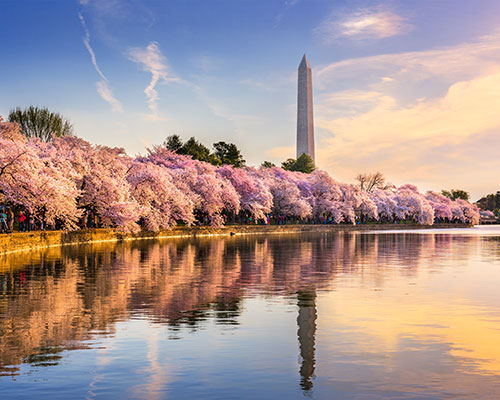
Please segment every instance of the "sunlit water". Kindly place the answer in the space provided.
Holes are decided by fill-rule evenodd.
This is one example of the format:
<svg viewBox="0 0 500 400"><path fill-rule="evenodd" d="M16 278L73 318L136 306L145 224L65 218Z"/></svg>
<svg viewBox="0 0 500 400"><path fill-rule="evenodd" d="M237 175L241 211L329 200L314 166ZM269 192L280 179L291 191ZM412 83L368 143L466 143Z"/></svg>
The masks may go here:
<svg viewBox="0 0 500 400"><path fill-rule="evenodd" d="M54 249L33 253L19 253L0 259L0 398L5 399L141 398L162 399L289 399L309 397L320 399L430 399L435 398L498 399L500 391L500 227L483 227L465 230L406 232L299 234L134 242Z"/></svg>

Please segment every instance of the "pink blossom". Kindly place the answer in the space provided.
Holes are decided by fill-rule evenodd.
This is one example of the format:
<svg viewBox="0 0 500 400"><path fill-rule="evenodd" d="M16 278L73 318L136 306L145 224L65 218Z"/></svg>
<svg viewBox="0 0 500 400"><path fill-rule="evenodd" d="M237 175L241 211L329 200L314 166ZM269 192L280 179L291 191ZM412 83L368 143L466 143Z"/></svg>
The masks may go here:
<svg viewBox="0 0 500 400"><path fill-rule="evenodd" d="M435 217L445 221L460 221L466 223L479 223L479 213L477 207L464 200L452 201L438 193L428 191L424 197L413 184L367 193L353 185L337 182L324 171L317 170L310 174L287 171L280 168L234 168L230 166L219 167L171 152L162 146L154 146L145 157L130 158L123 149L97 146L77 137L54 138L53 142L42 142L36 138L26 139L21 133L18 124L3 121L0 116L0 200L27 211L50 225L58 223L66 229L77 229L82 216L91 213L98 216L102 225L128 231L137 231L140 220L147 229L154 231L173 228L179 221L189 225L197 222L220 226L228 219L234 219L241 211L257 220L266 218L271 212L279 216L302 218L312 217L337 223L354 223L358 220L382 220L387 223L396 220L412 220L420 224L432 225Z"/></svg>
<svg viewBox="0 0 500 400"><path fill-rule="evenodd" d="M169 169L157 165L147 161L136 160L131 166L127 176L127 180L131 187L132 197L141 207L140 216L144 218L146 227L152 231L157 231L161 229L169 229L177 224L178 220L190 225L194 222L194 206L190 198L181 191L173 184Z"/></svg>

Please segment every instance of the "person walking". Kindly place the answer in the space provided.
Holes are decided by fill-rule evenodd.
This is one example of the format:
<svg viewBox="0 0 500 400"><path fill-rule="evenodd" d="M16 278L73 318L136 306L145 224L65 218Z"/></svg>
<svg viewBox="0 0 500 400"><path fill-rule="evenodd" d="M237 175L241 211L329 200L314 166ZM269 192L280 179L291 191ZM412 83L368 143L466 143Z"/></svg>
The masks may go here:
<svg viewBox="0 0 500 400"><path fill-rule="evenodd" d="M20 211L18 219L19 225L19 231L25 231L26 228L25 227L26 216L24 215L23 211Z"/></svg>
<svg viewBox="0 0 500 400"><path fill-rule="evenodd" d="M35 221L34 216L31 212L30 214L29 217L29 225L28 229L29 231L33 231L35 228Z"/></svg>

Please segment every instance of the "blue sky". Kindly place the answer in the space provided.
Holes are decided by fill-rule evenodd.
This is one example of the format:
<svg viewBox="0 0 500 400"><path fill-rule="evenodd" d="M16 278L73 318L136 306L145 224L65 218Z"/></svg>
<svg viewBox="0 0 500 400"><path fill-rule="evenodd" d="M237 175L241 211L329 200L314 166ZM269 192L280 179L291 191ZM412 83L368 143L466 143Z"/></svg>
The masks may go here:
<svg viewBox="0 0 500 400"><path fill-rule="evenodd" d="M294 155L296 127L296 69L304 52L308 55L313 71L317 157L318 165L342 181L353 181L357 173L380 170L395 184L413 182L423 190L459 187L471 191L473 198L500 189L499 164L495 150L500 144L500 2L491 0L356 1L288 0L150 1L118 0L44 1L0 0L0 45L2 53L0 72L0 115L7 116L10 109L35 104L63 113L73 122L77 135L96 143L125 148L130 155L144 153L145 147L161 143L167 135L176 133L185 138L195 136L208 145L220 140L237 143L251 166L266 160L277 162Z"/></svg>

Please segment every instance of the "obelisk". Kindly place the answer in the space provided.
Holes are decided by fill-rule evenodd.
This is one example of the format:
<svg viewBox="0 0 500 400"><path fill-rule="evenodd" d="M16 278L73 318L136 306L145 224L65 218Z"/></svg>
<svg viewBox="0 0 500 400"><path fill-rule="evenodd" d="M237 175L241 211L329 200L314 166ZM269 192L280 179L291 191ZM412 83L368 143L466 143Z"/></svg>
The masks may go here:
<svg viewBox="0 0 500 400"><path fill-rule="evenodd" d="M314 135L313 106L312 87L312 77L310 64L305 54L304 55L298 69L298 86L297 109L297 159L304 153L308 154L315 162Z"/></svg>
<svg viewBox="0 0 500 400"><path fill-rule="evenodd" d="M301 365L300 369L301 381L300 385L305 392L309 392L312 388L315 368L315 346L316 324L317 315L316 308L316 291L311 288L305 289L298 292L297 296L299 311L297 319L298 329L298 334L300 350Z"/></svg>

